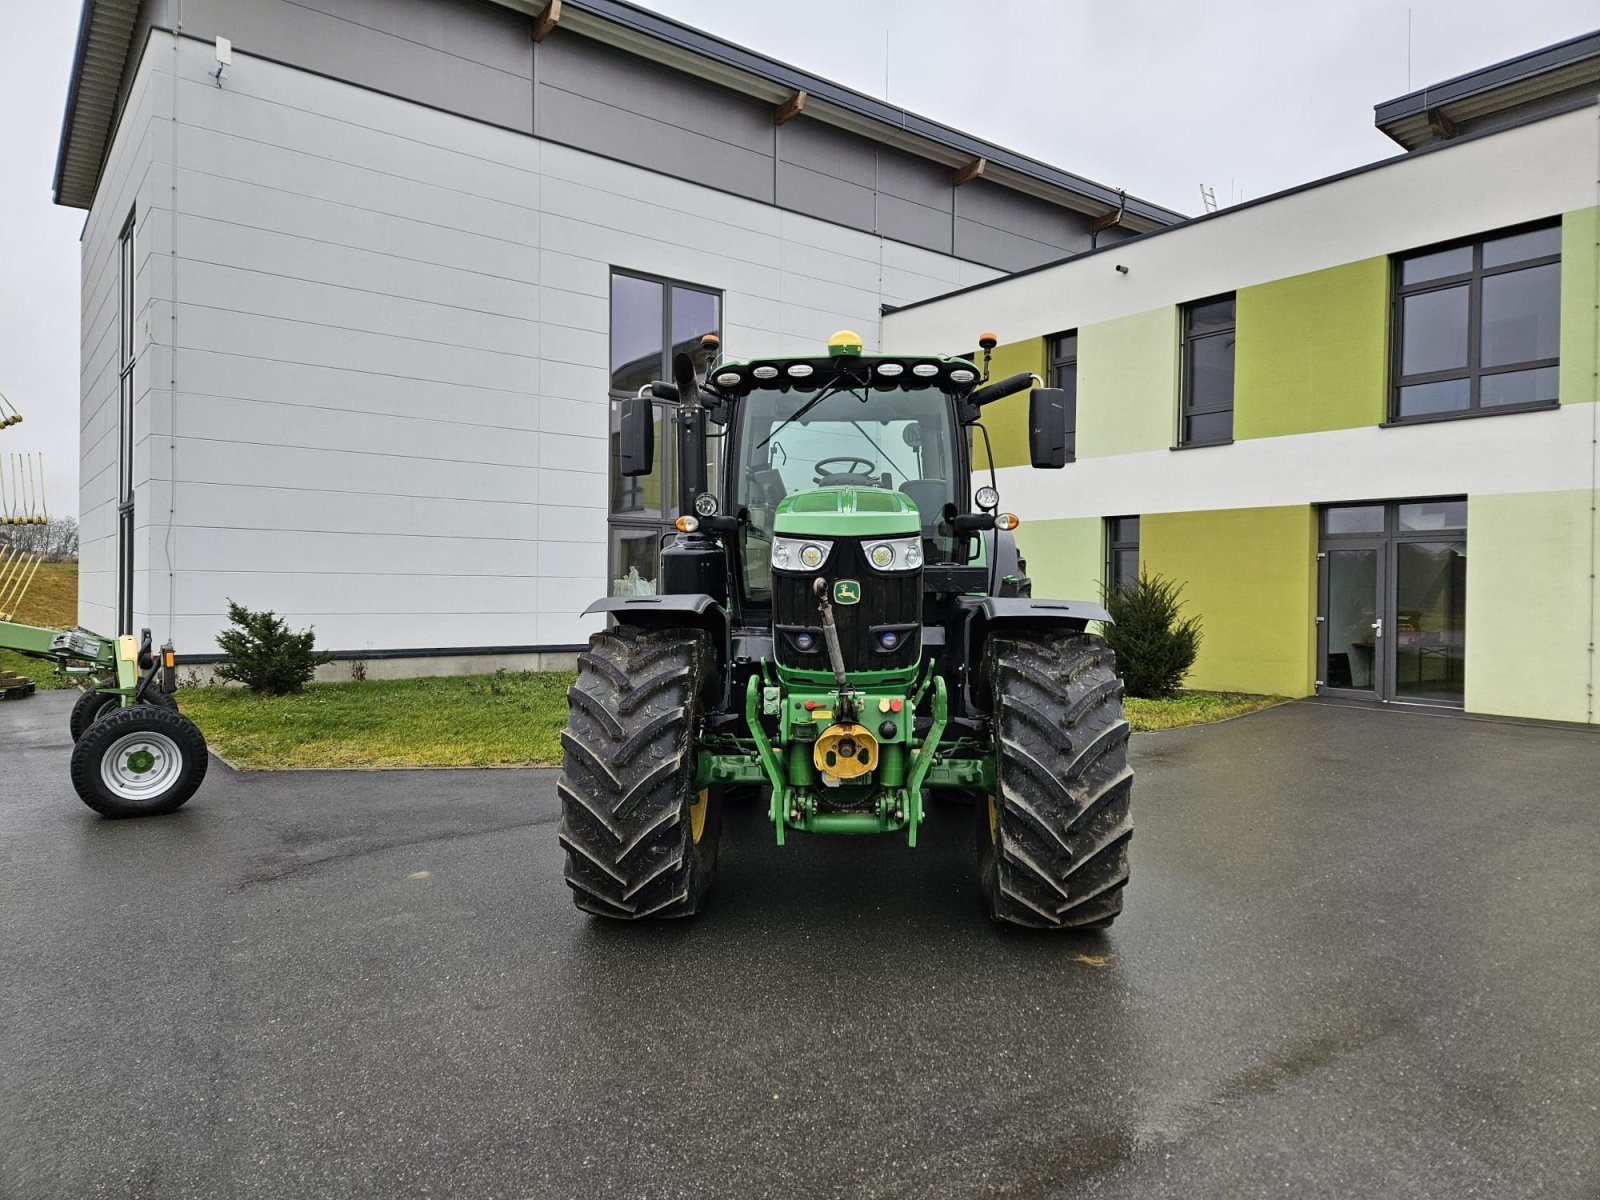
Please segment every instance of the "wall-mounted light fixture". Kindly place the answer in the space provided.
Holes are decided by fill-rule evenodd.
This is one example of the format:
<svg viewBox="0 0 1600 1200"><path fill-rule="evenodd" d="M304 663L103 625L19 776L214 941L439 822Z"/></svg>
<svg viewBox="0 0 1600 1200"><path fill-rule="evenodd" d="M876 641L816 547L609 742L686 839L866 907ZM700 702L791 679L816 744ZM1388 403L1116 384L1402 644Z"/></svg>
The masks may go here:
<svg viewBox="0 0 1600 1200"><path fill-rule="evenodd" d="M231 41L224 37L218 36L215 41L216 68L207 74L216 81L216 86L220 88L226 75L226 69L231 63Z"/></svg>

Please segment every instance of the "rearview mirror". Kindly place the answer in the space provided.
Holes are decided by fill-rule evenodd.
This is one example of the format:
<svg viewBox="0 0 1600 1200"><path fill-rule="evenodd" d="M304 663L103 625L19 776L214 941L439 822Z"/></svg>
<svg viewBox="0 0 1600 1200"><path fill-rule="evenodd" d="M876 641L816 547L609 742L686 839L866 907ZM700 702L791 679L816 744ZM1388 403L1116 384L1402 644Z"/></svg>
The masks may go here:
<svg viewBox="0 0 1600 1200"><path fill-rule="evenodd" d="M1064 467L1067 461L1066 445L1067 437L1067 398L1064 390L1055 388L1034 388L1030 398L1030 454L1033 468L1058 469Z"/></svg>
<svg viewBox="0 0 1600 1200"><path fill-rule="evenodd" d="M652 400L648 397L634 396L620 402L620 426L618 451L619 471L625 477L647 476L653 471L655 446L655 421Z"/></svg>

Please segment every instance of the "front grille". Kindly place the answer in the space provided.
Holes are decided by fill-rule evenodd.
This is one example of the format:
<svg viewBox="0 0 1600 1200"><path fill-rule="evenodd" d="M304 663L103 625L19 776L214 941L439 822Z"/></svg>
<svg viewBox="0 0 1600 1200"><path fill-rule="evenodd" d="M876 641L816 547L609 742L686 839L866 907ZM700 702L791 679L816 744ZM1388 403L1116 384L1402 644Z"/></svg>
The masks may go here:
<svg viewBox="0 0 1600 1200"><path fill-rule="evenodd" d="M847 672L909 668L919 659L922 588L921 571L888 573L875 570L866 561L859 541L836 540L829 560L819 572L773 570L775 650L779 662L786 666L827 671L830 667L822 634L822 622L812 584L819 575L828 581L830 599L833 585L842 578L859 582L861 600L854 605L833 604L834 617ZM891 628L901 635L894 650L883 651L879 634ZM799 649L800 633L813 636L810 651Z"/></svg>

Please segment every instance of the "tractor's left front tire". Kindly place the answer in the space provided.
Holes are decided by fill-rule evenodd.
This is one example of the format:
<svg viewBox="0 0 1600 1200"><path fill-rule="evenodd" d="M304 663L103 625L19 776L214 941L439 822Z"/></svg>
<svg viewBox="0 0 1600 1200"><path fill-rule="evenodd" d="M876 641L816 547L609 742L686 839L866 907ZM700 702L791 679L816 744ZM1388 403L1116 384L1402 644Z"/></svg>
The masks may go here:
<svg viewBox="0 0 1600 1200"><path fill-rule="evenodd" d="M88 726L73 748L69 773L76 792L86 805L102 815L117 818L168 814L183 805L201 785L209 763L204 736L190 720L174 710L141 703L109 713Z"/></svg>
<svg viewBox="0 0 1600 1200"><path fill-rule="evenodd" d="M593 636L588 649L579 656L577 680L569 693L568 724L562 735L563 767L557 786L562 812L559 840L566 851L565 877L579 909L613 919L689 916L702 909L715 871L721 819L718 790L693 790L695 743L707 693L715 686L716 658L709 636L698 630L621 627Z"/></svg>
<svg viewBox="0 0 1600 1200"><path fill-rule="evenodd" d="M74 742L78 741L86 730L98 720L122 707L119 695L108 694L92 689L81 694L75 702L69 718L69 729ZM178 707L175 697L151 687L141 703L176 711Z"/></svg>

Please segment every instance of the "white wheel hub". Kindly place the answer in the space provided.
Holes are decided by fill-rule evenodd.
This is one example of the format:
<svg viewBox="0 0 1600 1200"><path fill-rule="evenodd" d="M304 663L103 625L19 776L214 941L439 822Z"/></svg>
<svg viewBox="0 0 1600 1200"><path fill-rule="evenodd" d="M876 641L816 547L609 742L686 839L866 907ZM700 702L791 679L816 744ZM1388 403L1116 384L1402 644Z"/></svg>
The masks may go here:
<svg viewBox="0 0 1600 1200"><path fill-rule="evenodd" d="M182 753L172 739L158 732L138 732L125 735L112 744L101 760L101 778L107 789L120 799L136 802L153 800L163 795L179 778L183 765Z"/></svg>

